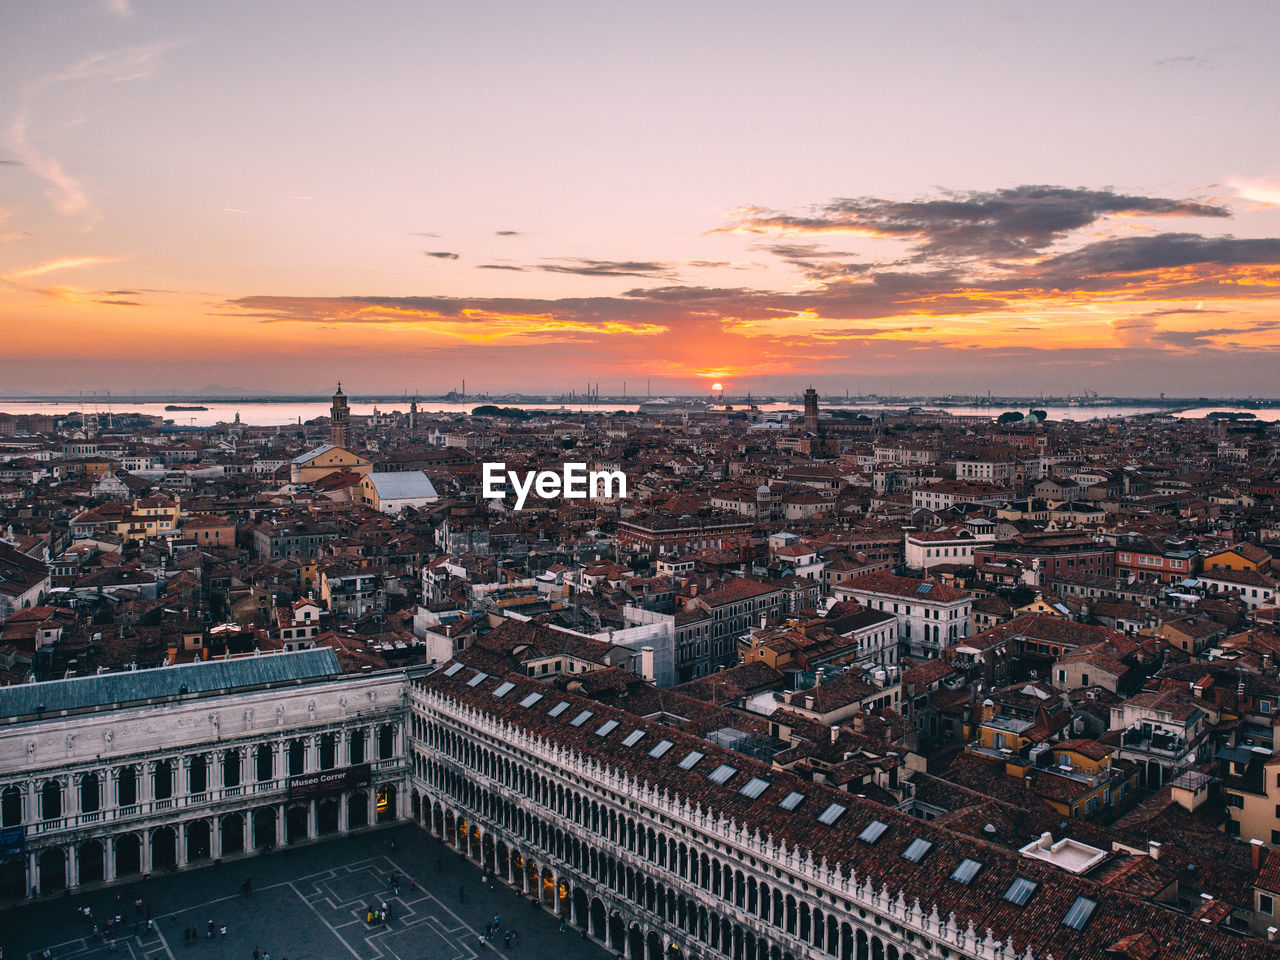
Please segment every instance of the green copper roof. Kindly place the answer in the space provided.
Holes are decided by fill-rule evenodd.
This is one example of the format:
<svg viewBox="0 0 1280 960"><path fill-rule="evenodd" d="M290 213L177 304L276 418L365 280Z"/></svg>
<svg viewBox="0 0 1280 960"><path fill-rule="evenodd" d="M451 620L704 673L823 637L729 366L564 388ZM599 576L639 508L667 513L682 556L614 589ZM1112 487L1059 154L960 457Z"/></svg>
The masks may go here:
<svg viewBox="0 0 1280 960"><path fill-rule="evenodd" d="M226 692L239 688L312 681L341 674L336 654L332 647L319 649L210 661L191 664L0 687L0 720L30 715L57 716L60 712L175 697L181 695Z"/></svg>

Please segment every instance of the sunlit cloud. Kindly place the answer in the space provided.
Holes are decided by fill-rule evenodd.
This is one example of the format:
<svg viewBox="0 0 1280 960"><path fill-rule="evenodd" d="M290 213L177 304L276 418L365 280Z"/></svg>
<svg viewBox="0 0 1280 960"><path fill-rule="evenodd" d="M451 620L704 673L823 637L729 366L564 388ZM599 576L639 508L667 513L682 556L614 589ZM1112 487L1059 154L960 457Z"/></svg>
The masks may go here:
<svg viewBox="0 0 1280 960"><path fill-rule="evenodd" d="M32 266L10 271L0 276L5 281L12 283L48 274L56 271L103 264L107 263L118 262L120 258L88 256L65 257Z"/></svg>
<svg viewBox="0 0 1280 960"><path fill-rule="evenodd" d="M1226 183L1241 199L1268 207L1280 206L1280 178L1274 177L1264 177L1260 178L1228 178Z"/></svg>
<svg viewBox="0 0 1280 960"><path fill-rule="evenodd" d="M10 130L12 146L22 162L48 185L46 194L55 210L66 216L91 215L90 197L82 179L67 170L59 158L38 144L35 129L46 119L41 112L46 94L55 88L83 83L101 83L116 84L151 77L157 58L177 44L166 42L120 50L100 52L78 60L63 70L38 77L24 88Z"/></svg>

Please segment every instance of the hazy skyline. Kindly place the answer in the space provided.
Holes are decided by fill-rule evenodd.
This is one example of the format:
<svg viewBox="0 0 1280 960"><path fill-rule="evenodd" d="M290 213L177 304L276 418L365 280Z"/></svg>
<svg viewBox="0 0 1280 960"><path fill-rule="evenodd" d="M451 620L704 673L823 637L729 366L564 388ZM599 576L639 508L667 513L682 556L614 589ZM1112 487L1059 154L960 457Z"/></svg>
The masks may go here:
<svg viewBox="0 0 1280 960"><path fill-rule="evenodd" d="M560 392L599 380L602 393L697 392L718 380L731 392L792 392L810 382L828 391L1221 395L1280 395L1280 134L1274 121L1280 69L1267 43L1280 27L1280 9L1269 3L1122 5L763 3L684 4L166 3L153 0L11 4L0 16L0 366L5 392L160 391L215 383L286 392L322 392L338 377L356 393L446 392L466 377L469 393Z"/></svg>

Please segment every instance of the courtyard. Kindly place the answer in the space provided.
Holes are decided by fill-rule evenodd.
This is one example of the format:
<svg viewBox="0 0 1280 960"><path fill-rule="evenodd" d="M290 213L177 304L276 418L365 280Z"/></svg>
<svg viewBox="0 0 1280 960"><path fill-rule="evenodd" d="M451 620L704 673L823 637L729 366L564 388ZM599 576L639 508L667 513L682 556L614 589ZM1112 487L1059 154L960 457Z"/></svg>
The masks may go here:
<svg viewBox="0 0 1280 960"><path fill-rule="evenodd" d="M574 927L562 931L559 919L503 885L482 885L480 868L412 825L402 825L323 842L289 847L266 854L77 894L47 897L0 912L0 944L7 959L39 960L46 949L57 960L175 960L255 960L307 960L470 960L498 954L567 960L602 960L611 954ZM500 917L500 933L485 944L480 941L493 917ZM387 919L369 918L370 911L381 911L385 905Z"/></svg>

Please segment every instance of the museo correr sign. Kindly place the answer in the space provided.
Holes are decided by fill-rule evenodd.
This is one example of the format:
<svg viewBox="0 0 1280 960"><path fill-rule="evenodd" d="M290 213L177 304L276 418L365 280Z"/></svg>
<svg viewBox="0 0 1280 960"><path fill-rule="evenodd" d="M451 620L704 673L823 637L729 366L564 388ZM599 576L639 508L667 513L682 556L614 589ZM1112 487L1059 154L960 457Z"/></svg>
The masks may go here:
<svg viewBox="0 0 1280 960"><path fill-rule="evenodd" d="M371 781L371 768L369 763L322 771L290 778L288 785L289 799L304 799L338 793L345 790L369 785Z"/></svg>

